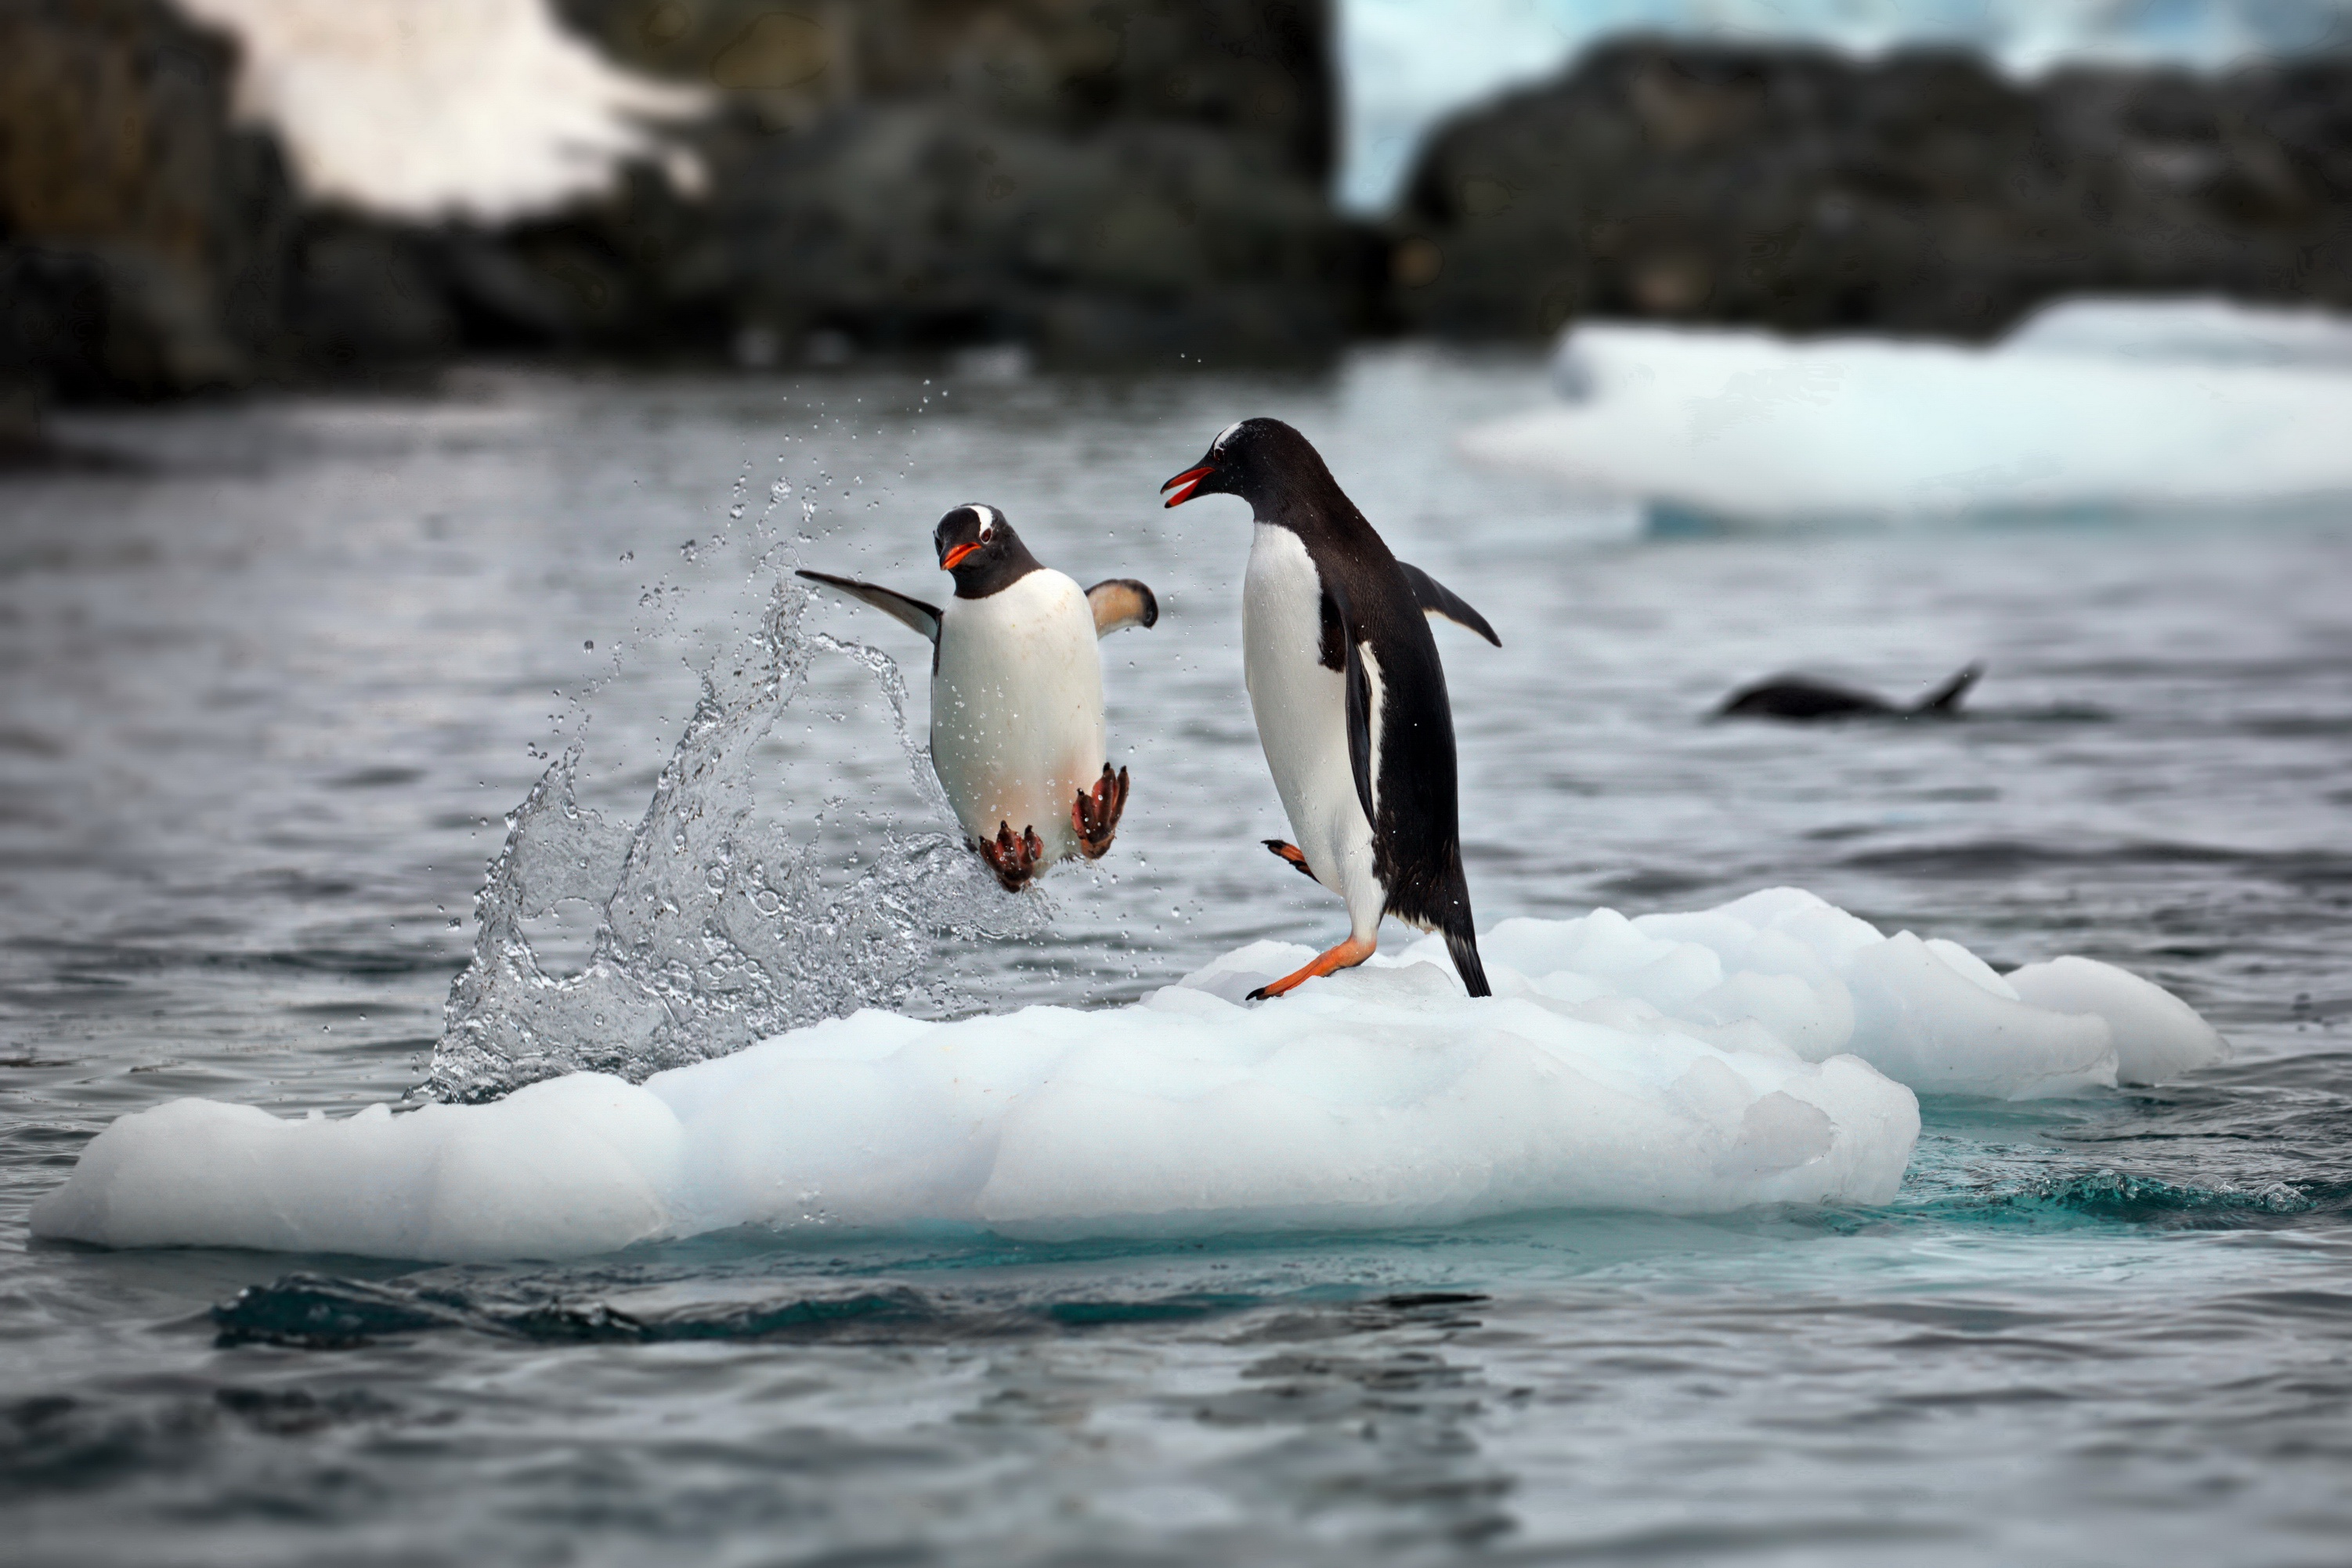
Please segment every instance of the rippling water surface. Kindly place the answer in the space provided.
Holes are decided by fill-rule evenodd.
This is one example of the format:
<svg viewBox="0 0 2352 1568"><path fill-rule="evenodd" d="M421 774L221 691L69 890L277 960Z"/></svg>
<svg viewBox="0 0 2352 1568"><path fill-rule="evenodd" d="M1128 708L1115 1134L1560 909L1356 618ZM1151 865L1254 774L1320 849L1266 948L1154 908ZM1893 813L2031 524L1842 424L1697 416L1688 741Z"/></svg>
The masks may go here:
<svg viewBox="0 0 2352 1568"><path fill-rule="evenodd" d="M847 373L798 380L586 381L469 372L429 396L251 405L88 419L72 433L125 457L119 471L0 481L0 1527L16 1562L1152 1562L2325 1563L2352 1541L2352 530L2306 518L1649 538L1632 511L1462 466L1454 435L1544 395L1535 363L1383 351L1324 377L1093 380ZM26 1212L112 1118L188 1093L296 1110L400 1097L425 1078L502 818L575 741L583 803L635 823L711 673L730 681L791 557L938 596L928 531L953 501L994 501L1051 564L1153 584L1162 623L1107 643L1114 757L1133 768L1135 798L1111 858L1051 879L1052 919L949 937L885 980L921 1012L1127 1000L1250 938L1332 939L1339 911L1255 846L1283 829L1238 679L1239 504L1157 510L1153 490L1233 417L1266 411L1300 424L1391 542L1488 615L1504 648L1443 633L1465 761L1465 842L1479 917L1692 908L1790 881L1883 924L1957 938L2001 967L2073 951L2130 966L2184 995L2233 1039L2236 1058L2176 1087L2021 1106L1933 1101L1903 1197L1889 1210L1730 1216L1541 1215L1444 1232L1166 1247L716 1236L579 1265L445 1268L205 1252L114 1254L26 1242ZM758 815L803 846L813 878L847 888L887 837L940 826L910 773L869 658L817 648L808 699L760 741ZM1731 686L1793 665L1908 696L1975 657L1990 666L1964 723L1793 729L1701 721ZM823 606L803 625L922 666L920 642L881 617ZM593 929L561 907L530 932L553 968L586 955Z"/></svg>

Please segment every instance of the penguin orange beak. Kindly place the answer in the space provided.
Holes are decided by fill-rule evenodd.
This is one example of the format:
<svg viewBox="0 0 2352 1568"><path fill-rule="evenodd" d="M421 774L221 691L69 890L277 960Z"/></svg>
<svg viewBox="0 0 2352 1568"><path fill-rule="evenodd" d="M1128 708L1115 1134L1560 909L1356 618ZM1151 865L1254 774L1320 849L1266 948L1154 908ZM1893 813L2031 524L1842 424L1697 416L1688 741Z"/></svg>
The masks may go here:
<svg viewBox="0 0 2352 1568"><path fill-rule="evenodd" d="M1218 471L1213 465L1203 465L1182 472L1165 482L1160 489L1167 498L1164 503L1165 508L1173 508L1192 498L1194 491L1204 479Z"/></svg>
<svg viewBox="0 0 2352 1568"><path fill-rule="evenodd" d="M951 571L963 560L979 550L981 546L976 542L965 542L950 548L941 558L940 566L942 570Z"/></svg>

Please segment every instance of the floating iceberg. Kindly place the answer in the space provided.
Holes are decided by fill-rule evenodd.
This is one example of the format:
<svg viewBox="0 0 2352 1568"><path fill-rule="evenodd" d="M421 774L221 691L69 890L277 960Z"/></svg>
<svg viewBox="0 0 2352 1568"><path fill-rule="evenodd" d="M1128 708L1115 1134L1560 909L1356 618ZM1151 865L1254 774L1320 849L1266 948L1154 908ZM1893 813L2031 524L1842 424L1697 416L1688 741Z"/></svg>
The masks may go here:
<svg viewBox="0 0 2352 1568"><path fill-rule="evenodd" d="M538 1081L494 1103L289 1120L253 1107L185 1099L122 1118L90 1143L67 1184L35 1205L34 1234L115 1246L218 1246L453 1260L578 1256L749 1224L793 1230L962 1226L1028 1237L1148 1237L1439 1225L1515 1212L1591 1207L1701 1215L1767 1204L1882 1204L1894 1197L1920 1125L1914 1090L2030 1097L2173 1074L2219 1058L2223 1043L2189 1008L2149 983L2087 959L2063 959L2002 978L1955 943L1879 931L1806 893L1783 888L1696 914L1506 921L1484 939L1495 998L1466 999L1433 940L1257 1006L1234 1000L1307 956L1286 943L1257 942L1136 1004L1090 1012L1046 1006L939 1024L868 1009L634 1084L601 1072Z"/></svg>
<svg viewBox="0 0 2352 1568"><path fill-rule="evenodd" d="M2106 514L2227 506L2287 507L2352 500L2352 321L2316 310L2263 310L2207 300L2154 301L2084 300L2050 306L1991 348L1860 338L1791 341L1766 333L1629 325L1580 325L1563 339L1554 364L1564 402L1468 431L1463 448L1477 459L1552 474L1586 489L1648 502L1654 520L1896 519L1951 514Z"/></svg>

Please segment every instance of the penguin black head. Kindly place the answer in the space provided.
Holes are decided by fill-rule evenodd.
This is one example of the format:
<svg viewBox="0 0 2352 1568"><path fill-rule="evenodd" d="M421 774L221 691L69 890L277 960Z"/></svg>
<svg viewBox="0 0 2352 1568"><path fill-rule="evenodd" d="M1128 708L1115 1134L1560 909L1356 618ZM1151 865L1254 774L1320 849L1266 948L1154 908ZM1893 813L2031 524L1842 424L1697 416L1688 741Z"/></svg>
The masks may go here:
<svg viewBox="0 0 2352 1568"><path fill-rule="evenodd" d="M1227 426L1212 443L1201 464L1171 479L1160 488L1170 509L1202 494L1232 494L1248 501L1261 519L1278 513L1286 498L1338 488L1319 455L1299 432L1279 420L1255 416Z"/></svg>
<svg viewBox="0 0 2352 1568"><path fill-rule="evenodd" d="M1006 587L1040 566L999 510L982 503L966 503L946 512L935 528L934 540L940 567L953 574L957 598L983 598Z"/></svg>

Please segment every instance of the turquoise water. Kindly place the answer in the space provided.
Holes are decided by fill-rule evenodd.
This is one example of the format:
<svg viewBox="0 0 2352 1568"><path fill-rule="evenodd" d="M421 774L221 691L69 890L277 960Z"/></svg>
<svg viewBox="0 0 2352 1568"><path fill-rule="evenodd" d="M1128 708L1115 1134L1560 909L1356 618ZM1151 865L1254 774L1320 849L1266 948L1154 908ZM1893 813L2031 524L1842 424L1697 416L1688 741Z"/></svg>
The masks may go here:
<svg viewBox="0 0 2352 1568"><path fill-rule="evenodd" d="M1653 537L1636 513L1461 466L1454 432L1543 395L1533 363L1376 352L1326 377L994 381L895 370L788 380L584 381L473 371L428 395L105 416L73 427L138 466L0 486L0 1521L21 1562L1196 1562L2322 1563L2352 1536L2352 1071L2347 1071L2352 543L2333 519ZM1239 516L1155 509L1152 491L1234 416L1257 411L1298 422L1390 540L1493 619L1505 647L1446 644L1464 752L1466 854L1481 918L1687 908L1792 881L1883 924L1958 939L2002 967L2072 950L2127 965L2178 991L2232 1037L2236 1058L2178 1086L2017 1107L1934 1101L1902 1198L1888 1210L1725 1216L1539 1215L1451 1231L1171 1247L1027 1247L971 1233L808 1242L730 1233L571 1266L433 1267L215 1252L111 1253L26 1242L25 1212L113 1117L188 1093L296 1110L398 1097L424 1079L502 816L575 739L584 800L634 821L692 709L700 668L740 651L773 586L778 551L924 593L930 521L968 498L1001 504L1047 562L1152 583L1164 620L1108 646L1114 751L1137 781L1120 846L1097 874L1060 873L1044 932L941 941L903 1005L938 1013L1129 999L1248 939L1327 940L1337 911L1255 846L1282 829L1238 687ZM765 812L832 876L925 813L868 670L834 655L812 666L816 707L764 741ZM1964 724L1799 730L1701 721L1732 686L1792 666L1907 696L1975 657L1991 668ZM593 935L558 910L531 933L551 964ZM846 613L826 626L919 661Z"/></svg>

